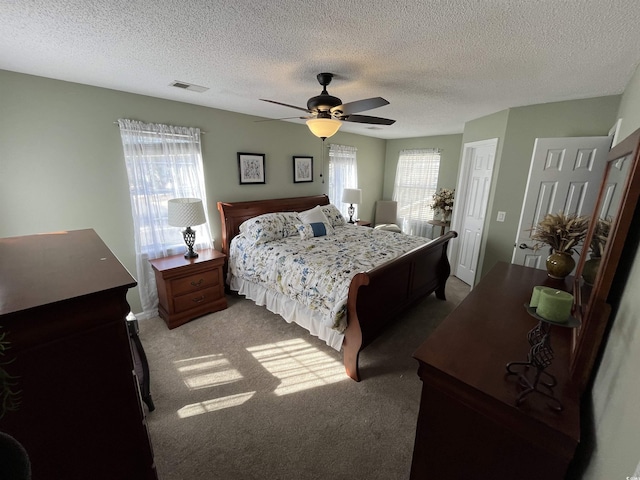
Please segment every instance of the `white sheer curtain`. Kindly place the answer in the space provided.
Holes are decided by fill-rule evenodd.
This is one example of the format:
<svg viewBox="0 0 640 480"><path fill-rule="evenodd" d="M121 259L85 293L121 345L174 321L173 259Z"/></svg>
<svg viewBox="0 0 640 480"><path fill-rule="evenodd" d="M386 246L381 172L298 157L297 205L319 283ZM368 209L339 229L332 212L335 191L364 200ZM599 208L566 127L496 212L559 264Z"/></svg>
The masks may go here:
<svg viewBox="0 0 640 480"><path fill-rule="evenodd" d="M351 146L331 144L329 148L329 183L328 194L330 202L338 208L346 218L349 218L348 211L349 205L342 203L342 196L344 188L358 188L356 148ZM357 205L354 219L357 218Z"/></svg>
<svg viewBox="0 0 640 480"><path fill-rule="evenodd" d="M431 238L433 226L426 222L433 219L434 212L430 206L433 200L432 196L437 191L441 149L416 149L414 150L401 150L399 157L396 173L393 195L393 200L398 201L398 215L403 233Z"/></svg>
<svg viewBox="0 0 640 480"><path fill-rule="evenodd" d="M194 128L145 123L126 119L118 119L130 189L130 197L134 228L138 287L143 311L139 318L149 318L157 315L158 299L154 274L149 260L174 254L183 253L186 247L180 228L169 226L167 221L168 211L167 201L172 198L185 197L200 198L203 202L207 224L192 227L196 232L196 248L212 248L212 242L208 220L199 129Z"/></svg>

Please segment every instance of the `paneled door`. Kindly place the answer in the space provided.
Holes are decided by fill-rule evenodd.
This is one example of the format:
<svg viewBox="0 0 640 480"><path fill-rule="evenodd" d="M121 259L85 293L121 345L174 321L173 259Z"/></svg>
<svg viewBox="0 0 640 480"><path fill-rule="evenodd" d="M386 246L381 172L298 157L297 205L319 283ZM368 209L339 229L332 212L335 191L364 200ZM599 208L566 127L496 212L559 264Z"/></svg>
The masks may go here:
<svg viewBox="0 0 640 480"><path fill-rule="evenodd" d="M530 237L531 231L546 214L562 211L566 214L592 215L606 164L606 159L611 145L612 137L593 137L536 138L535 142L526 190L511 263L542 269L546 268L545 261L550 252L548 248L533 249L535 242ZM580 252L573 255L577 265Z"/></svg>

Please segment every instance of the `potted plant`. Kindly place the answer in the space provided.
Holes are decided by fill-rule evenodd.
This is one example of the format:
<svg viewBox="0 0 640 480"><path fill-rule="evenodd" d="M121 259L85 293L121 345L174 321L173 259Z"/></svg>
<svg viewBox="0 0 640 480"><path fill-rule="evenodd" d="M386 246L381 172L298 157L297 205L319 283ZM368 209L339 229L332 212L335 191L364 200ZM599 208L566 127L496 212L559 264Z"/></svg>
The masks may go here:
<svg viewBox="0 0 640 480"><path fill-rule="evenodd" d="M577 216L573 214L565 215L562 211L555 214L547 214L532 231L531 238L537 241L533 249L538 249L547 244L551 250L546 262L548 275L552 278L563 279L572 272L575 267L575 261L572 256L576 248L584 239L588 228L589 216Z"/></svg>
<svg viewBox="0 0 640 480"><path fill-rule="evenodd" d="M445 188L441 188L441 189L432 195L433 201L430 206L436 213L440 212L442 216L442 220L445 222L448 222L453 209L455 190Z"/></svg>

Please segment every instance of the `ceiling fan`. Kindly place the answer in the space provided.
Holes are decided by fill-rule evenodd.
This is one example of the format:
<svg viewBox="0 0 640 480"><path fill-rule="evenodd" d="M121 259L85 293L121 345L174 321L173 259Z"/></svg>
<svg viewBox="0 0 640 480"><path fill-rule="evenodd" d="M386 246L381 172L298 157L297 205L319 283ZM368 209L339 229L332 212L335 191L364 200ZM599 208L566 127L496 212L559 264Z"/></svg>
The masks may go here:
<svg viewBox="0 0 640 480"><path fill-rule="evenodd" d="M330 73L318 73L317 79L323 89L320 95L310 98L307 102L307 108L300 107L266 99L259 100L289 107L306 112L311 115L298 118L308 119L306 122L313 134L323 139L330 137L337 132L341 125L341 121L348 122L383 125L392 125L395 120L378 117L355 114L360 112L380 107L390 103L382 97L373 97L343 104L341 99L330 95L327 91L327 87L330 83L334 75Z"/></svg>

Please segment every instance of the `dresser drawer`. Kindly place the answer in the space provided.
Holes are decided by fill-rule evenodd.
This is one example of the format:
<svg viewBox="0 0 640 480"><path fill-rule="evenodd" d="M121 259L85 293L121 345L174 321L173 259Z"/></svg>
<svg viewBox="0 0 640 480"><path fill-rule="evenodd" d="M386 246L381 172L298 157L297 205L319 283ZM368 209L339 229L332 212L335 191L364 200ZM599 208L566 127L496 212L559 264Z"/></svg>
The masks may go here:
<svg viewBox="0 0 640 480"><path fill-rule="evenodd" d="M221 286L215 286L180 296L174 297L174 312L177 313L183 312L206 304L220 299L223 294Z"/></svg>
<svg viewBox="0 0 640 480"><path fill-rule="evenodd" d="M199 291L205 288L217 285L219 282L219 273L217 268L215 269L207 270L194 275L182 278L179 278L171 281L171 290L174 297L176 297L191 292Z"/></svg>

